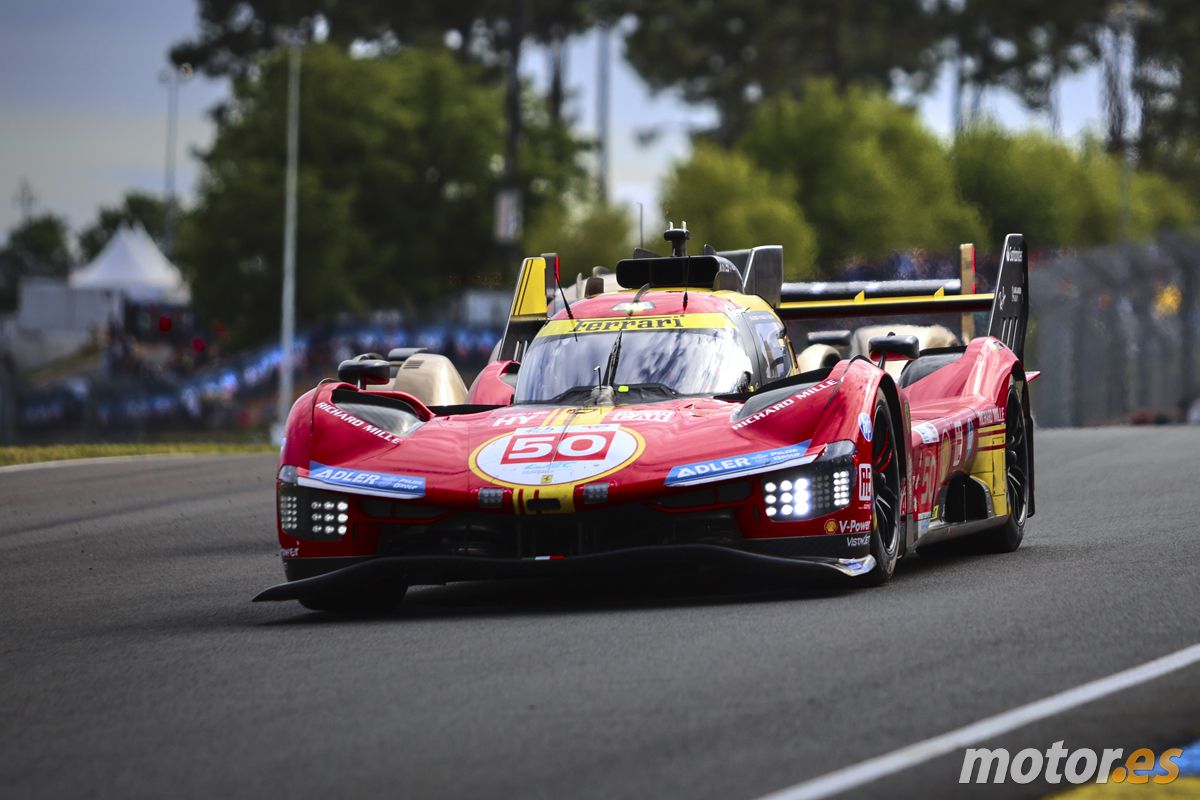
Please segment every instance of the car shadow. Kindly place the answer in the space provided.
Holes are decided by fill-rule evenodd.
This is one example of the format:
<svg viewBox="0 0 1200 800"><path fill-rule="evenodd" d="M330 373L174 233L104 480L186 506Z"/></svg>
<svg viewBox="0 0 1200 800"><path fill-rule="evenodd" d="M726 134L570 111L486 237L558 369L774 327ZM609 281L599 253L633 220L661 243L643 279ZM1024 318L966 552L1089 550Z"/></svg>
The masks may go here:
<svg viewBox="0 0 1200 800"><path fill-rule="evenodd" d="M288 602L297 614L259 622L262 626L295 626L498 617L603 614L659 609L815 600L843 597L849 599L864 592L863 599L878 599L877 593L904 589L905 585L966 568L977 562L1007 557L990 553L978 537L967 537L924 548L903 560L891 582L881 589L873 589L844 576L793 570L714 570L707 572L670 575L636 574L602 577L545 578L464 582L438 586L413 587L395 612L381 614L346 614L312 611ZM1030 557L1036 548L1026 544L1012 556Z"/></svg>
<svg viewBox="0 0 1200 800"><path fill-rule="evenodd" d="M468 582L411 588L397 611L388 614L353 615L301 610L298 615L260 622L265 626L323 625L367 622L577 614L591 614L687 607L716 606L827 598L859 591L852 582L839 576L771 572L738 573L722 572L664 576L642 576L549 578Z"/></svg>

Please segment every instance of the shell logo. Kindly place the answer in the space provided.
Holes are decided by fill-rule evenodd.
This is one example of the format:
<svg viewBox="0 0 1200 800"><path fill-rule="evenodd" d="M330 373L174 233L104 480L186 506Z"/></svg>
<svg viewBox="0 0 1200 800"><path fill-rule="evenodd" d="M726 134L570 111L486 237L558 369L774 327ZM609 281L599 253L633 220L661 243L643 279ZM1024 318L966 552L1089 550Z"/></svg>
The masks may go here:
<svg viewBox="0 0 1200 800"><path fill-rule="evenodd" d="M832 518L825 523L824 528L825 532L831 534L837 532L837 526L836 522Z"/></svg>

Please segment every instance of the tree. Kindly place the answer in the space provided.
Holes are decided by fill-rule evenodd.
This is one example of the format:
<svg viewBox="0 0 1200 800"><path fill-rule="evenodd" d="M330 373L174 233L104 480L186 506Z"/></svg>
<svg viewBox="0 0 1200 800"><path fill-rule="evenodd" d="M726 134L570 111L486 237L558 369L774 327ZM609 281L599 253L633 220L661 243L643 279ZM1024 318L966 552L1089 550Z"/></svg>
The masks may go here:
<svg viewBox="0 0 1200 800"><path fill-rule="evenodd" d="M766 102L756 112L738 146L761 170L788 177L793 183L795 200L817 236L817 262L826 269L850 257L875 257L909 247L950 248L960 242L977 240L982 228L976 208L960 199L944 147L911 110L897 105L880 92L852 88L841 95L831 81L814 81L805 88L802 101L782 96Z"/></svg>
<svg viewBox="0 0 1200 800"><path fill-rule="evenodd" d="M301 320L334 310L363 310L377 304L416 307L435 300L452 277L461 283L467 270L483 268L490 250L491 197L495 179L490 161L499 150L498 96L447 55L410 51L392 58L354 60L332 46L312 46L302 56L297 306ZM206 153L197 206L181 233L180 260L192 275L194 300L203 315L220 319L246 339L264 338L277 330L281 260L286 76L282 57L268 60L260 80L238 79L231 105L212 148Z"/></svg>
<svg viewBox="0 0 1200 800"><path fill-rule="evenodd" d="M687 102L713 104L721 116L715 138L726 144L733 142L749 122L752 110L761 99L783 94L800 98L813 77L829 77L840 90L855 84L889 90L902 81L917 87L926 86L936 66L938 33L924 1L906 0L882 3L877 0L800 0L788 3L759 0L720 1L709 0L628 0L624 5L636 18L636 27L626 38L625 57L653 90L678 89Z"/></svg>
<svg viewBox="0 0 1200 800"><path fill-rule="evenodd" d="M1083 187L1079 192L1084 211L1081 227L1074 243L1085 245L1101 244L1119 241L1121 232L1122 201L1121 188L1126 167L1119 155L1108 153L1099 141L1089 139L1078 153L1076 164L1079 182ZM1200 220L1197 203L1188 195L1185 187L1161 174L1145 169L1138 169L1131 175L1129 237L1135 240L1145 239L1165 230L1175 230L1195 226Z"/></svg>
<svg viewBox="0 0 1200 800"><path fill-rule="evenodd" d="M19 283L22 278L31 277L65 278L74 262L69 240L67 223L62 217L49 213L45 213L28 217L8 231L7 243L0 251L0 308L11 309L16 306Z"/></svg>
<svg viewBox="0 0 1200 800"><path fill-rule="evenodd" d="M506 283L492 276L510 266L499 261L492 235L493 196L500 176L497 166L503 138L500 91L480 79L480 68L460 62L448 52L407 49L393 56L356 60L335 46L311 46L304 49L302 65L297 306L301 320L340 310L399 307L412 311L436 307L462 287ZM180 232L179 261L191 277L196 306L208 318L221 320L243 339L263 338L277 331L281 261L286 71L282 57L265 59L260 77L238 79L212 147L205 155L197 205ZM524 202L534 215L582 176L573 166L551 170L542 154L561 130L549 127L531 100Z"/></svg>
<svg viewBox="0 0 1200 800"><path fill-rule="evenodd" d="M976 125L960 134L951 151L954 172L961 195L981 210L987 232L985 241L996 246L1008 232L1022 232L1036 246L1067 246L1079 244L1084 233L1083 222L1086 214L1103 216L1099 205L1093 203L1089 211L1085 203L1095 187L1086 184L1078 166L1078 155L1066 144L1046 135L1030 132L1018 134L1008 133L993 123ZM1117 184L1113 182L1114 199Z"/></svg>
<svg viewBox="0 0 1200 800"><path fill-rule="evenodd" d="M121 227L141 225L153 239L161 245L165 232L167 205L159 196L133 190L126 194L118 206L100 207L96 219L78 235L78 244L84 260L90 260L96 256Z"/></svg>
<svg viewBox="0 0 1200 800"><path fill-rule="evenodd" d="M971 91L969 119L979 120L983 93L992 87L1011 90L1030 110L1048 112L1057 125L1057 108L1053 90L1061 78L1094 63L1099 54L1098 36L1103 24L1104 4L1086 0L1059 0L1051 4L1037 0L939 0L935 14L938 29L946 36L946 54L955 66L957 95L954 102L960 114L963 106L962 93Z"/></svg>
<svg viewBox="0 0 1200 800"><path fill-rule="evenodd" d="M300 31L304 38L311 38L319 22L330 43L345 50L354 45L366 45L382 55L394 54L402 47L451 48L462 61L486 68L479 77L505 84L504 118L506 123L505 188L514 188L522 179L521 155L525 150L522 110L522 86L517 73L523 45L528 37L549 45L554 54L547 107L551 125L562 124L565 61L562 45L568 35L587 29L598 21L612 21L619 12L610 0L457 0L447 3L364 0L299 0L282 4L275 0L199 0L200 35L173 47L170 57L177 63L189 62L209 74L245 77L253 71L262 55L276 50L282 30ZM575 150L551 150L550 155L566 165L575 157Z"/></svg>
<svg viewBox="0 0 1200 800"><path fill-rule="evenodd" d="M783 246L785 271L789 280L812 277L817 238L795 200L795 184L790 177L761 169L745 156L699 141L689 159L676 165L665 179L662 194L664 215L678 224L685 219L697 238L721 250L740 249L759 245L776 244Z"/></svg>
<svg viewBox="0 0 1200 800"><path fill-rule="evenodd" d="M989 123L960 134L952 149L953 167L961 194L981 210L988 231L987 242L997 245L1008 232L1021 231L1037 247L1102 245L1120 240L1122 163L1094 139L1077 149L1046 135L1033 132L1011 133ZM1159 174L1141 170L1133 176L1130 236L1142 239L1164 229L1175 229L1197 223L1197 209L1181 187Z"/></svg>
<svg viewBox="0 0 1200 800"><path fill-rule="evenodd" d="M1154 0L1138 6L1143 10L1134 23L1137 62L1134 69L1133 88L1141 106L1141 122L1137 145L1141 163L1183 179L1188 186L1194 199L1200 203L1200 57L1195 43L1200 39L1200 7L1190 0Z"/></svg>

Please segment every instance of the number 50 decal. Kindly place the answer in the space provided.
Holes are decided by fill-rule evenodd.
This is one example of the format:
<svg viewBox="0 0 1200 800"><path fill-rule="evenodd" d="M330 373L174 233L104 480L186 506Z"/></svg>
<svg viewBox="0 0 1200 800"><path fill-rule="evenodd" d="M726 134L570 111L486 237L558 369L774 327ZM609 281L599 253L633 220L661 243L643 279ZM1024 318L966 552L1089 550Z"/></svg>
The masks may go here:
<svg viewBox="0 0 1200 800"><path fill-rule="evenodd" d="M630 464L641 454L645 444L638 434L614 424L603 424L572 426L565 429L541 427L520 429L494 438L479 446L469 460L469 466L475 474L490 481L515 486L541 486L581 482L611 473Z"/></svg>
<svg viewBox="0 0 1200 800"><path fill-rule="evenodd" d="M614 430L588 432L569 432L559 437L559 433L513 434L500 458L500 464L561 462L565 461L588 461L605 459L616 434Z"/></svg>

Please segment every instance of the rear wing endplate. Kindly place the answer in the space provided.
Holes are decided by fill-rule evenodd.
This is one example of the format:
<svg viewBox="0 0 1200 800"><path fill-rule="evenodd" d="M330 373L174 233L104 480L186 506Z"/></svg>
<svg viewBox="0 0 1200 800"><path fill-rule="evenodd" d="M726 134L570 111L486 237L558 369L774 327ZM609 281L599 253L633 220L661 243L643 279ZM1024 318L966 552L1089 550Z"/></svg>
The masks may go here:
<svg viewBox="0 0 1200 800"><path fill-rule="evenodd" d="M549 309L548 299L553 289L553 281L544 256L524 258L518 277L508 320L497 351L497 359L502 360L520 360L529 344L547 321Z"/></svg>
<svg viewBox="0 0 1200 800"><path fill-rule="evenodd" d="M1003 341L1022 360L1029 313L1028 274L1028 252L1023 236L1019 234L1009 234L1005 239L990 322L988 328L988 335Z"/></svg>

